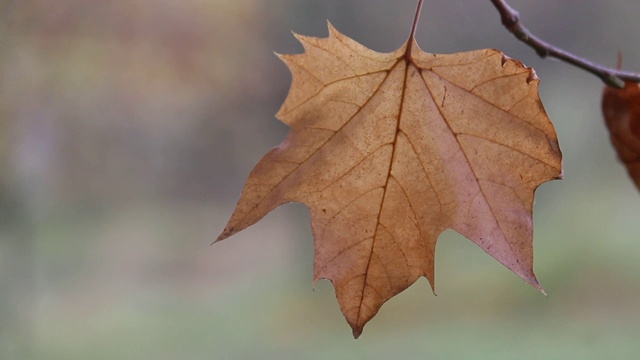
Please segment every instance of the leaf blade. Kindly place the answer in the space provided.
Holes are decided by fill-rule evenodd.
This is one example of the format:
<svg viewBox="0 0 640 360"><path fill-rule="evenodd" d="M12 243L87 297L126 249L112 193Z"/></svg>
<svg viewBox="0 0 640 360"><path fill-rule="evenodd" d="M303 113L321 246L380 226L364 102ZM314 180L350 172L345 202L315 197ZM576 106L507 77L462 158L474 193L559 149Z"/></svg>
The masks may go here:
<svg viewBox="0 0 640 360"><path fill-rule="evenodd" d="M542 290L533 272L533 249L532 208L535 189L544 182L561 177L561 155L554 129L538 97L538 81L534 72L496 50L481 50L450 55L427 54L413 45L411 57L405 56L407 43L394 53L382 54L370 50L341 34L330 26L329 37L321 39L298 36L306 51L302 54L281 56L293 74L291 90L277 116L292 128L287 139L263 158L250 175L238 205L221 239L254 223L280 204L292 201L305 203L311 210L312 228L315 241L314 282L325 277L333 283L341 309L356 338L384 303L424 275L434 288L435 246L440 233L450 227L473 241L489 254L533 286Z"/></svg>

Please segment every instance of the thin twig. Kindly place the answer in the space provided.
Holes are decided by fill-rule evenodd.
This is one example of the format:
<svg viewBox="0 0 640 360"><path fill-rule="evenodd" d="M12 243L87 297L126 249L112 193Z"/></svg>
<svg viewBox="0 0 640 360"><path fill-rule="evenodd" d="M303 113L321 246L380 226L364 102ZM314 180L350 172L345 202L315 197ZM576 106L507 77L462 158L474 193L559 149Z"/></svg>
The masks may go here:
<svg viewBox="0 0 640 360"><path fill-rule="evenodd" d="M498 11L501 17L502 24L520 40L534 49L541 58L554 57L591 73L600 78L605 84L620 88L624 87L624 81L636 82L640 82L640 73L619 70L601 65L573 54L567 51L552 45L542 40L533 34L521 23L518 12L503 0L490 0Z"/></svg>

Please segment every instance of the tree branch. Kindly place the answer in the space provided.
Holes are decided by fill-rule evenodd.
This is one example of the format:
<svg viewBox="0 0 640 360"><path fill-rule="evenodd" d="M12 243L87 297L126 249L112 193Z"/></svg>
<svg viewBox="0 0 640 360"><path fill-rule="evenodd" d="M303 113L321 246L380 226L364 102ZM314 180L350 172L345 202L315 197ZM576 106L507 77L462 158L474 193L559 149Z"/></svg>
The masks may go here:
<svg viewBox="0 0 640 360"><path fill-rule="evenodd" d="M540 57L544 58L549 57L553 57L589 72L597 76L606 84L615 87L620 88L624 88L624 81L636 82L640 82L640 73L619 70L601 65L573 54L567 51L552 45L542 40L533 34L521 23L518 12L503 0L490 0L498 11L501 17L502 24L517 38L534 49Z"/></svg>

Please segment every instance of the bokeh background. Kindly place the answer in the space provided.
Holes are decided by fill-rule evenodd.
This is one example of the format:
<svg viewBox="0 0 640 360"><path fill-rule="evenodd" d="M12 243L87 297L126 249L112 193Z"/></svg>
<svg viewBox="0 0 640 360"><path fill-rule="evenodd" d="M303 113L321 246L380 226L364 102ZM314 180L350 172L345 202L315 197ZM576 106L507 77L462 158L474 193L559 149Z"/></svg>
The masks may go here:
<svg viewBox="0 0 640 360"><path fill-rule="evenodd" d="M421 47L431 52L448 53L487 47L497 48L537 69L542 100L557 129L564 156L565 180L545 184L538 190L535 208L536 273L550 296L544 297L462 237L450 231L440 237L437 258L438 296L433 296L425 278L386 304L355 342L326 280L312 285L313 244L306 207L295 204L279 208L256 225L215 246L209 246L230 216L249 171L264 153L283 139L288 129L273 117L289 90L290 73L272 52L294 53L302 50L289 31L325 37L327 19L345 34L378 51L393 51L407 39L416 0L3 0L0 4L0 359L428 359L634 359L640 351L640 196L615 158L600 113L601 84L595 77L560 62L542 59L506 32L489 0L426 1L418 36ZM528 26L542 38L598 62L614 65L618 49L624 52L624 68L640 70L639 1L510 0Z"/></svg>

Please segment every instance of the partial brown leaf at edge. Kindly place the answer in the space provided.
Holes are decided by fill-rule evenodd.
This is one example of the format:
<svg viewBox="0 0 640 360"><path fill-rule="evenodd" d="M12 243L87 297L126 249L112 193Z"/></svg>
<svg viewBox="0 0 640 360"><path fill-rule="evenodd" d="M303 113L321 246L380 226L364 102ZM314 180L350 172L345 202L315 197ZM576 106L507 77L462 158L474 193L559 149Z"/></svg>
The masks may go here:
<svg viewBox="0 0 640 360"><path fill-rule="evenodd" d="M541 289L533 272L532 211L534 191L541 183L561 177L561 156L555 131L539 99L537 78L532 70L494 50L480 50L449 55L425 54L415 43L406 57L407 42L394 53L379 53L366 48L329 26L329 38L296 36L304 46L304 53L280 56L292 72L293 80L289 94L277 117L292 128L284 142L264 156L251 173L230 221L218 240L222 240L255 223L275 207L288 202L302 202L310 208L315 245L314 280L328 279L333 283L341 309L356 338L384 303L424 275L434 287L434 258L437 237L445 230L451 228L467 237L530 284Z"/></svg>
<svg viewBox="0 0 640 360"><path fill-rule="evenodd" d="M625 165L630 176L640 191L640 85L636 83L626 82L624 89L619 89L608 87L604 89L602 101L602 106L605 122L609 130L611 141L618 155L619 160Z"/></svg>

